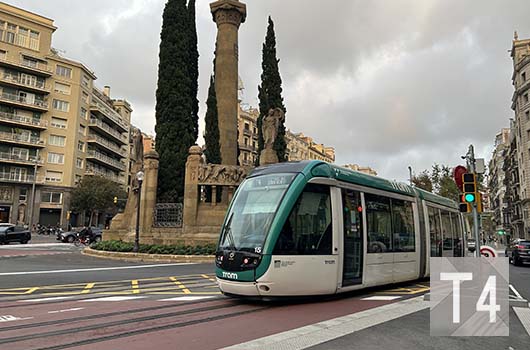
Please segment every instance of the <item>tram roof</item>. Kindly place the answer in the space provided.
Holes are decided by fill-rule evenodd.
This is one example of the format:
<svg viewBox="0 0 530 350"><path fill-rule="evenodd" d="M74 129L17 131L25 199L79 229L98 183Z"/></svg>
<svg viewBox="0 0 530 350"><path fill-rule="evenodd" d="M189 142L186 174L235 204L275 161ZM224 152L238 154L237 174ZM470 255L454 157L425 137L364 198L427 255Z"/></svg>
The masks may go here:
<svg viewBox="0 0 530 350"><path fill-rule="evenodd" d="M453 208L457 208L456 203L451 200L403 183L389 180L349 169L320 161L313 160L312 161L285 162L256 168L251 172L250 176L256 176L277 173L303 173L307 176L312 177L324 177L333 178L337 180L377 189L410 196L418 197L427 201Z"/></svg>

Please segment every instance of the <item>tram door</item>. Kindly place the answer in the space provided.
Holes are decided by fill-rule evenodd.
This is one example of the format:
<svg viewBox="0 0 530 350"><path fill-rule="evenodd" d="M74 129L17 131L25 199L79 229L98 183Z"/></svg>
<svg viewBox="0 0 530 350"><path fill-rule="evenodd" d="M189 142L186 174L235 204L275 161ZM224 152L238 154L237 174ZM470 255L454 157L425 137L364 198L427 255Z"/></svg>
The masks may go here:
<svg viewBox="0 0 530 350"><path fill-rule="evenodd" d="M343 209L343 218L344 222L343 227L343 266L342 287L362 283L363 249L363 241L362 206L360 192L347 189L342 189Z"/></svg>

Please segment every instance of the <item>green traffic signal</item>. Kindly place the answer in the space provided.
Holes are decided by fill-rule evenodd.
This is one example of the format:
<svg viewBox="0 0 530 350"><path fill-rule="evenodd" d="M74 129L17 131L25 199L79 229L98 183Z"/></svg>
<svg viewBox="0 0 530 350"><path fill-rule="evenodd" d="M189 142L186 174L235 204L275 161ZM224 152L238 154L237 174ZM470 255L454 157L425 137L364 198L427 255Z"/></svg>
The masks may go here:
<svg viewBox="0 0 530 350"><path fill-rule="evenodd" d="M466 202L470 203L475 202L475 194L473 193L466 193L464 197Z"/></svg>

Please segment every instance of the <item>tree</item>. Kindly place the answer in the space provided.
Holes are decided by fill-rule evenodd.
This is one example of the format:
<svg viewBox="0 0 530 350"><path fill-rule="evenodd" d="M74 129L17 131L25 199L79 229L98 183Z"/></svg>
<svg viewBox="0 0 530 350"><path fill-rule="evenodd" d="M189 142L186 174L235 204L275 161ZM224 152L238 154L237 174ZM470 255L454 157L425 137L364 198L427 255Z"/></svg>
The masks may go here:
<svg viewBox="0 0 530 350"><path fill-rule="evenodd" d="M205 134L204 136L206 149L205 154L207 162L213 164L221 164L222 162L219 138L218 115L217 102L215 88L215 78L213 74L210 79L210 84L208 92L207 105L207 109L205 117Z"/></svg>
<svg viewBox="0 0 530 350"><path fill-rule="evenodd" d="M433 191L433 184L431 180L429 172L427 170L423 170L419 175L415 176L413 176L412 181L412 183L415 187L431 192Z"/></svg>
<svg viewBox="0 0 530 350"><path fill-rule="evenodd" d="M114 197L124 198L128 195L119 184L107 178L99 176L85 176L71 193L71 206L73 210L82 213L89 213L89 226L92 225L92 220L93 214L97 212L102 213L114 211Z"/></svg>
<svg viewBox="0 0 530 350"><path fill-rule="evenodd" d="M262 131L262 123L263 119L268 113L271 108L280 108L286 113L286 109L283 102L282 91L282 82L279 70L279 61L276 54L276 39L274 29L274 23L269 15L268 21L268 25L266 37L262 49L262 65L261 84L258 88L259 106L260 114L257 120L258 134L258 156L264 148L264 141ZM280 162L287 161L286 153L285 126L283 121L278 129L278 136L274 143L274 148Z"/></svg>
<svg viewBox="0 0 530 350"><path fill-rule="evenodd" d="M156 148L160 157L158 189L158 197L161 202L173 202L178 201L182 198L184 187L185 165L190 147L195 144L198 134L198 128L196 100L197 93L196 89L198 73L196 75L197 46L195 22L195 0L190 0L188 8L185 0L169 0L164 8L159 57L158 84L156 94Z"/></svg>
<svg viewBox="0 0 530 350"><path fill-rule="evenodd" d="M199 59L198 44L196 26L196 16L195 11L196 9L195 0L189 0L188 7L189 32L190 46L190 65L189 65L191 81L190 85L192 102L192 116L193 124L195 127L195 140L198 136L198 123L199 101L197 96L198 94L199 65Z"/></svg>
<svg viewBox="0 0 530 350"><path fill-rule="evenodd" d="M418 175L412 178L412 182L414 186L458 202L460 192L454 181L452 173L452 168L444 165L434 164L431 171L425 170Z"/></svg>

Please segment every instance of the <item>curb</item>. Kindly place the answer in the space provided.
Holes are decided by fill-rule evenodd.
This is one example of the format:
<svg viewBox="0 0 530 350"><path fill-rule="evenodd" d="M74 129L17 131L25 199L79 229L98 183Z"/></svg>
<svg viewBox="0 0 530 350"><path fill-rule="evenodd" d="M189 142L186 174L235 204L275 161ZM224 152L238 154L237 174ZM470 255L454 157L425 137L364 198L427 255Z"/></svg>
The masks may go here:
<svg viewBox="0 0 530 350"><path fill-rule="evenodd" d="M139 262L182 263L214 263L215 256L211 255L176 255L154 254L138 253L120 252L100 251L89 248L85 248L81 253L84 255L101 258L116 260L135 262Z"/></svg>

